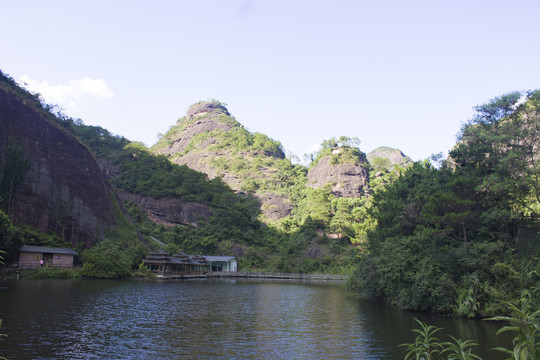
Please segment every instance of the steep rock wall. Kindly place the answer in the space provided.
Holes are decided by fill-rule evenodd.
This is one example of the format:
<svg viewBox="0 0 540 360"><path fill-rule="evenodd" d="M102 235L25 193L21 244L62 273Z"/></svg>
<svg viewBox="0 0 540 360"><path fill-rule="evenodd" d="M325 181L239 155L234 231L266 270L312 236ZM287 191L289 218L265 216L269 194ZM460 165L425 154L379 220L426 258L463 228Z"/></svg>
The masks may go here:
<svg viewBox="0 0 540 360"><path fill-rule="evenodd" d="M149 219L155 223L167 226L186 225L194 227L198 227L201 219L207 219L212 215L212 211L205 205L194 203L187 203L177 199L172 199L166 198L156 199L149 197L124 192L120 192L119 195L122 200L126 202L131 202L137 205L146 215Z"/></svg>
<svg viewBox="0 0 540 360"><path fill-rule="evenodd" d="M329 183L333 194L339 197L362 197L369 192L369 175L365 168L361 165L356 165L351 163L337 164L335 165L331 164L331 156L325 156L312 168L308 171L308 186L315 188L320 188Z"/></svg>
<svg viewBox="0 0 540 360"><path fill-rule="evenodd" d="M4 165L5 150L14 146L21 149L22 157L28 161L28 168L14 190L7 212L14 225L27 224L45 232L50 231L57 234L60 238L74 245L80 243L90 246L103 239L107 228L114 225L110 187L92 154L79 141L55 124L48 120L42 112L34 109L23 100L0 86L0 170L9 171Z"/></svg>

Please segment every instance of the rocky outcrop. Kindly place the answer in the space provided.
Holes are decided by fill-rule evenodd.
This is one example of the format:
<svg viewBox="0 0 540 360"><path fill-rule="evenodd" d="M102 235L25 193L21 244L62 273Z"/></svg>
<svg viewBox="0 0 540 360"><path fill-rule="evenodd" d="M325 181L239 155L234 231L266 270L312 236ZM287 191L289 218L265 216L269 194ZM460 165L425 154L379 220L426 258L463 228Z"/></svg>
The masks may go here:
<svg viewBox="0 0 540 360"><path fill-rule="evenodd" d="M212 211L206 206L201 204L184 202L178 199L170 198L164 198L156 199L149 197L124 192L120 192L119 195L122 200L127 203L134 203L144 212L149 219L155 223L165 226L188 225L186 226L198 227L201 219L207 219L212 215Z"/></svg>
<svg viewBox="0 0 540 360"><path fill-rule="evenodd" d="M262 203L261 210L262 214L267 218L273 220L277 220L290 215L293 207L285 196L281 196L268 192L260 194L255 194L255 197Z"/></svg>
<svg viewBox="0 0 540 360"><path fill-rule="evenodd" d="M384 164L387 168L391 168L395 165L405 167L413 163L413 160L409 157L405 155L398 149L393 148L384 146L381 146L367 154L367 158L370 164L375 164L378 158L384 160Z"/></svg>
<svg viewBox="0 0 540 360"><path fill-rule="evenodd" d="M191 142L194 136L201 133L210 132L218 129L224 131L230 130L232 126L213 120L210 118L206 118L197 121L185 127L181 137L177 138L172 142L171 146L159 152L165 154L174 154L183 152ZM198 145L202 148L215 143L215 140L210 138Z"/></svg>
<svg viewBox="0 0 540 360"><path fill-rule="evenodd" d="M330 183L332 193L336 196L341 197L361 197L369 193L369 175L366 169L360 164L355 164L350 162L346 162L342 164L331 164L332 160L332 156L325 156L320 159L316 165L309 170L308 175L308 186L315 188L320 188Z"/></svg>
<svg viewBox="0 0 540 360"><path fill-rule="evenodd" d="M22 178L16 185L7 204L7 212L14 225L28 224L42 231L56 233L60 238L73 245L81 243L88 247L104 238L106 229L115 224L111 197L111 189L95 159L85 146L59 126L47 118L47 114L16 94L5 84L1 84L0 92L0 177L9 175L11 165L5 161L8 149L19 149L21 158L27 165Z"/></svg>
<svg viewBox="0 0 540 360"><path fill-rule="evenodd" d="M210 179L215 177L220 174L215 168L208 164L208 160L214 158L227 155L227 151L208 151L206 148L216 143L216 139L211 136L198 143L193 147L192 143L197 135L208 133L216 130L226 132L231 130L234 127L229 123L217 120L221 115L230 116L228 110L223 106L218 104L207 102L203 102L194 105L189 108L185 117L179 120L177 124L179 131L175 131L167 140L168 146L157 150L156 153L170 156L174 162L180 165L185 165L196 171L206 173ZM192 144L192 149L185 150Z"/></svg>
<svg viewBox="0 0 540 360"><path fill-rule="evenodd" d="M252 136L230 114L224 106L216 102L201 102L190 107L184 117L153 147L153 151L159 154L168 155L174 163L187 166L194 170L207 174L209 180L219 176L228 185L238 193L245 193L244 183L247 178L258 179L264 179L271 178L277 171L270 165L267 169L259 168L255 172L244 173L253 159L279 159L284 161L283 156L258 148L250 147L248 139ZM249 194L255 198L261 203L261 212L266 219L275 220L289 215L293 207L287 197L263 189Z"/></svg>

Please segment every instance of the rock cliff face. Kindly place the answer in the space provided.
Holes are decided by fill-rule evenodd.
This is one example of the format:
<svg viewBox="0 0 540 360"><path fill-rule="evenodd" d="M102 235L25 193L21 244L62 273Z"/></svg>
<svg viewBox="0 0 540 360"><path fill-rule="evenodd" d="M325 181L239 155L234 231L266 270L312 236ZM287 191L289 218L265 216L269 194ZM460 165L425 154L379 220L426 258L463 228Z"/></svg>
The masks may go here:
<svg viewBox="0 0 540 360"><path fill-rule="evenodd" d="M369 193L369 176L368 172L364 166L366 164L365 155L361 153L353 157L352 155L346 160L341 160L345 155L344 153L351 149L335 149L332 154L324 156L308 171L308 186L315 188L320 188L327 184L330 184L332 193L336 196L341 197L361 197Z"/></svg>
<svg viewBox="0 0 540 360"><path fill-rule="evenodd" d="M205 205L194 203L187 203L177 199L169 199L165 198L157 199L124 192L120 192L119 195L122 200L126 202L131 202L137 205L146 215L149 219L155 223L167 226L186 225L194 227L198 227L201 218L208 218L212 215L212 211Z"/></svg>
<svg viewBox="0 0 540 360"><path fill-rule="evenodd" d="M55 233L62 239L74 245L80 243L90 246L104 238L106 229L114 224L110 187L93 156L79 141L55 124L48 120L43 112L31 106L29 102L12 91L4 84L0 84L0 179L7 175L13 170L5 159L9 149L19 149L21 158L27 165L22 178L15 186L7 203L7 213L14 224L28 224L42 231Z"/></svg>

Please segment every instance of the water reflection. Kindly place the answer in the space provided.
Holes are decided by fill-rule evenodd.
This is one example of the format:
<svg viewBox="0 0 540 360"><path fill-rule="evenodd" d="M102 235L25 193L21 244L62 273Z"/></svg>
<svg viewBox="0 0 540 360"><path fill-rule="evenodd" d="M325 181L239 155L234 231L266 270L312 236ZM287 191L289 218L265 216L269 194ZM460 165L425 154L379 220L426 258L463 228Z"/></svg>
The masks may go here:
<svg viewBox="0 0 540 360"><path fill-rule="evenodd" d="M410 314L388 306L360 301L345 290L344 286L325 283L236 281L169 281L171 282L64 280L60 281L21 281L5 284L8 288L0 291L0 316L4 321L3 331L10 336L0 347L0 355L12 359L95 359L200 358L245 359L276 358L293 359L403 359L403 349L395 350L398 344L412 340L413 336L410 330L415 327L414 316L439 327L445 327L454 336L475 339L487 349L495 346L495 323L449 319L422 314Z"/></svg>

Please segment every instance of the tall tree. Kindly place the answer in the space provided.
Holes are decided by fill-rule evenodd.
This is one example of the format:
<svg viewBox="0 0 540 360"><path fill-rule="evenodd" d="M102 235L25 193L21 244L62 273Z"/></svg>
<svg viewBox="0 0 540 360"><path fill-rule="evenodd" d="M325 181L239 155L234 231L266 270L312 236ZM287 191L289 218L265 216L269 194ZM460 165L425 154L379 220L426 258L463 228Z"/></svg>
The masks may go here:
<svg viewBox="0 0 540 360"><path fill-rule="evenodd" d="M477 190L487 196L496 197L499 201L505 199L514 212L530 219L539 219L540 213L540 91L533 91L520 97L520 93L513 93L493 99L489 104L476 107L477 114L462 130L459 143L451 153L451 157L456 163L458 167L470 169L474 168L483 170L482 181Z"/></svg>

